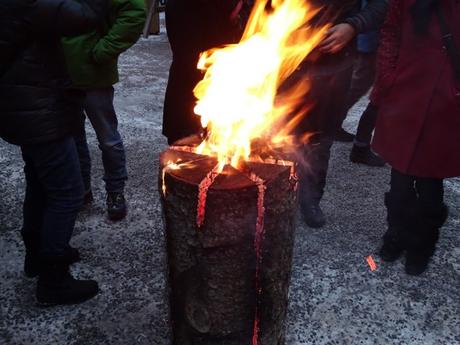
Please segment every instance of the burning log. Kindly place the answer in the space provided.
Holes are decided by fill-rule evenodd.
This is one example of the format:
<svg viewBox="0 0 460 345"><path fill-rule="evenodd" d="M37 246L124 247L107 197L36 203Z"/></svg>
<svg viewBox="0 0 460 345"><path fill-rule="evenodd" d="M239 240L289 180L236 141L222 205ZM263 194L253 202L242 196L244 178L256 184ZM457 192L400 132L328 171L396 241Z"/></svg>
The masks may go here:
<svg viewBox="0 0 460 345"><path fill-rule="evenodd" d="M197 147L187 141L172 147L161 155L160 175L169 264L170 298L174 345L284 345L284 323L287 307L294 235L294 217L296 206L296 186L294 165L268 152L281 148L287 153L290 146L295 149L297 140L289 137L305 112L299 105L310 88L308 82L301 82L288 90L278 93L282 84L326 35L329 25L311 25L310 21L320 11L304 0L286 0L282 1L256 0L247 26L240 43L202 52L197 67L205 74L193 91L197 101L194 110L207 134ZM261 156L271 159L254 159Z"/></svg>
<svg viewBox="0 0 460 345"><path fill-rule="evenodd" d="M273 159L269 164L257 162L246 162L243 168L237 169L227 164L220 173L218 161L213 157L195 154L193 149L184 146L171 148L161 154L160 183L163 191L162 195L169 265L170 306L174 345L284 345L284 323L287 309L294 234L294 217L296 206L295 178L292 164L278 163Z"/></svg>

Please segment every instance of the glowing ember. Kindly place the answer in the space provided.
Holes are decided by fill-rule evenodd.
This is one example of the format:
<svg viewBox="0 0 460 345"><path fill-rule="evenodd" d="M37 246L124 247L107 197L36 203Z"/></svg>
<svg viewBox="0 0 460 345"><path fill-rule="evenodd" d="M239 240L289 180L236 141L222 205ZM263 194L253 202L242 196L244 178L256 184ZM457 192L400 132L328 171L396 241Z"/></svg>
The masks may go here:
<svg viewBox="0 0 460 345"><path fill-rule="evenodd" d="M251 154L251 144L255 138L263 138L267 146L280 145L285 143L292 128L300 120L299 115L287 120L286 116L291 114L308 90L308 84L304 83L295 86L282 95L277 94L280 86L295 70L304 59L322 39L328 27L314 28L308 22L318 12L303 0L257 0L240 44L231 45L218 49L213 49L203 53L200 58L198 68L206 72L202 81L196 86L194 93L198 100L194 112L201 116L202 125L208 129L208 136L197 149L197 153L216 157L222 165L229 164L237 168L242 160L247 160ZM267 12L266 7L270 1L272 10Z"/></svg>
<svg viewBox="0 0 460 345"><path fill-rule="evenodd" d="M169 160L162 170L162 191L164 196L166 196L167 188L166 190L165 177L167 171L183 169L184 168L189 168L194 166L194 162L190 161L191 162L181 162L180 160L175 162Z"/></svg>
<svg viewBox="0 0 460 345"><path fill-rule="evenodd" d="M265 209L264 205L265 191L265 181L255 174L251 172L248 177L255 183L258 189L258 193L257 208L258 212L257 216L255 237L254 244L256 255L256 274L255 281L256 291L257 297L256 302L253 333L253 337L252 341L253 345L257 345L259 337L259 325L260 319L259 310L260 296L262 291L261 287L261 283L260 270L262 262L262 244L264 233L264 223Z"/></svg>
<svg viewBox="0 0 460 345"><path fill-rule="evenodd" d="M209 172L199 185L198 195L197 212L197 225L199 228L204 224L206 205L207 193L211 185L212 185L222 168L220 164L218 164Z"/></svg>
<svg viewBox="0 0 460 345"><path fill-rule="evenodd" d="M375 271L377 268L377 266L372 256L368 256L366 259L367 262L371 270L371 271Z"/></svg>

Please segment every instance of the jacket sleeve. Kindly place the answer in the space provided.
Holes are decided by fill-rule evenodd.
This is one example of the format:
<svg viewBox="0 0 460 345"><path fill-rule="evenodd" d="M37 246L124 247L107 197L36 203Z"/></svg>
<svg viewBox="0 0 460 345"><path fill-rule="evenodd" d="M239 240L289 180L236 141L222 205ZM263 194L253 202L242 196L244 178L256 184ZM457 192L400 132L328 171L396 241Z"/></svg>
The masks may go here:
<svg viewBox="0 0 460 345"><path fill-rule="evenodd" d="M108 7L108 0L36 0L33 5L30 12L30 23L33 29L43 33L53 34L59 36L74 36L86 33L95 30L101 23L106 15Z"/></svg>
<svg viewBox="0 0 460 345"><path fill-rule="evenodd" d="M106 35L101 38L93 49L93 58L96 63L101 63L117 57L120 54L132 46L139 38L145 22L146 16L145 6L143 0L123 0L118 8L116 9L115 20L113 24Z"/></svg>
<svg viewBox="0 0 460 345"><path fill-rule="evenodd" d="M386 19L381 31L381 38L377 56L377 74L373 90L371 94L371 100L374 104L378 104L382 96L391 86L395 77L395 72L399 55L399 51L401 38L402 12L402 4L403 0L390 0L390 5Z"/></svg>
<svg viewBox="0 0 460 345"><path fill-rule="evenodd" d="M363 33L371 31L379 30L383 24L388 6L388 0L369 0L367 4L356 14L345 19L345 22L351 25L356 29L356 33Z"/></svg>

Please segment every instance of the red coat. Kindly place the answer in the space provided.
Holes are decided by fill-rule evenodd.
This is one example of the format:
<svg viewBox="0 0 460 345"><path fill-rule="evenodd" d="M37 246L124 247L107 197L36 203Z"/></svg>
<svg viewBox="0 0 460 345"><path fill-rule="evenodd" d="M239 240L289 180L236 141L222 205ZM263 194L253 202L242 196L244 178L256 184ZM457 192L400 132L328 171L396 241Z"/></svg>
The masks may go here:
<svg viewBox="0 0 460 345"><path fill-rule="evenodd" d="M371 100L380 107L372 148L380 155L395 169L406 174L421 177L442 178L460 176L460 81L455 80L452 64L446 51L443 47L441 31L437 15L433 15L427 36L415 35L410 9L416 0L390 0L389 12L383 28L378 60L378 76ZM441 0L445 15L457 46L460 51L460 2L456 0Z"/></svg>

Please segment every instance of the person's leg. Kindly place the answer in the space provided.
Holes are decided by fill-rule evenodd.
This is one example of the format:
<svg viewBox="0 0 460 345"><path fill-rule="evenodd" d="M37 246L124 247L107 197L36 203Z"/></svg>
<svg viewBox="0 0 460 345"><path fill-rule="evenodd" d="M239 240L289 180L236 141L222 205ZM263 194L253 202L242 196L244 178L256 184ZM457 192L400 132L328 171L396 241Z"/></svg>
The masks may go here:
<svg viewBox="0 0 460 345"><path fill-rule="evenodd" d="M349 109L364 96L365 96L372 86L374 82L375 78L376 70L376 53L359 53L354 71L350 88L348 94L346 104Z"/></svg>
<svg viewBox="0 0 460 345"><path fill-rule="evenodd" d="M45 196L34 169L33 167L33 163L23 152L23 159L25 163L24 169L26 184L26 189L23 210L23 226L21 232L26 251L24 265L24 271L27 277L35 277L38 273L38 258L40 246L40 234L43 224L43 220L45 205Z"/></svg>
<svg viewBox="0 0 460 345"><path fill-rule="evenodd" d="M376 53L359 53L355 61L354 69L351 84L347 94L347 99L340 116L340 125L334 139L340 141L352 141L354 136L343 129L343 123L349 111L370 89L374 83L376 70Z"/></svg>
<svg viewBox="0 0 460 345"><path fill-rule="evenodd" d="M123 218L126 214L127 209L123 193L127 176L125 152L121 136L118 131L118 120L114 109L113 102L114 91L113 87L106 88L87 90L85 105L85 111L96 133L102 153L102 157L104 168L104 180L106 184L108 213L110 218L114 220Z"/></svg>
<svg viewBox="0 0 460 345"><path fill-rule="evenodd" d="M365 164L371 166L384 166L385 164L384 160L371 151L370 144L378 113L378 107L371 102L370 102L360 119L353 147L350 154L350 160L355 163Z"/></svg>
<svg viewBox="0 0 460 345"><path fill-rule="evenodd" d="M75 220L82 203L83 195L83 187L77 151L72 136L67 138L43 144L22 147L23 153L34 172L37 180L43 190L44 200L43 221L40 236L40 242L39 253L40 257L39 278L37 285L37 298L40 304L67 304L78 303L94 296L98 291L97 283L93 281L80 281L73 279L68 269L70 263L68 254L69 242L74 228Z"/></svg>
<svg viewBox="0 0 460 345"><path fill-rule="evenodd" d="M40 253L44 256L62 256L66 253L72 233L77 214L82 201L83 191L83 186L77 152L73 138L68 137L61 140L44 144L23 147L23 151L30 163L43 194L44 203L41 237Z"/></svg>
<svg viewBox="0 0 460 345"><path fill-rule="evenodd" d="M414 275L419 275L425 271L432 255L434 254L437 241L439 237L439 231L447 219L447 208L444 202L444 191L442 179L428 178L423 178L417 177L415 184L418 195L417 206L415 217L413 224L409 231L408 243L406 257L406 273Z"/></svg>
<svg viewBox="0 0 460 345"><path fill-rule="evenodd" d="M391 262L399 258L406 246L408 230L411 224L411 220L415 212L415 208L417 197L414 184L415 177L401 173L394 169L391 169L390 191L385 194L385 205L387 209L387 216L388 228L383 237L383 244L380 250L379 255L384 261Z"/></svg>
<svg viewBox="0 0 460 345"><path fill-rule="evenodd" d="M300 191L299 198L300 204L304 218L307 224L312 227L319 227L323 226L325 222L325 218L319 206L319 203L323 195L328 169L330 154L330 150L333 143L334 135L340 123L339 110L344 104L347 90L351 79L352 69L350 68L339 72L332 76L325 76L312 80L312 88L309 93L308 98L315 104L313 109L307 115L301 129L308 132L315 133L304 149L305 161L300 165L299 174Z"/></svg>
<svg viewBox="0 0 460 345"><path fill-rule="evenodd" d="M86 131L85 127L86 117L82 112L79 126L80 127L74 136L75 143L79 158L84 188L84 205L90 203L93 199L91 187L91 159L89 150L87 142Z"/></svg>

